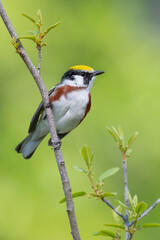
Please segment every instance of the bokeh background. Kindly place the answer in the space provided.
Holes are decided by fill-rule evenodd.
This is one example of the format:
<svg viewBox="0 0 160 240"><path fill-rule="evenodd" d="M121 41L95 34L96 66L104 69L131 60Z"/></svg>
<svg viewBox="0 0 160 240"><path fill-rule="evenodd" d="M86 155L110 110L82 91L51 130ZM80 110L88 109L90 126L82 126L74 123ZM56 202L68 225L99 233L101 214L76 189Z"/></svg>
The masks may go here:
<svg viewBox="0 0 160 240"><path fill-rule="evenodd" d="M9 1L4 0L3 4L19 36L28 35L27 31L34 30L33 24L21 16L23 12L33 17L39 7L44 17L45 27L60 20L64 23L49 34L47 40L47 47L43 48L42 67L42 76L48 89L58 83L63 73L71 66L77 64L85 64L91 66L97 70L104 70L105 74L97 79L92 89L92 108L88 116L80 126L64 139L62 149L73 191L90 190L87 178L73 169L75 165L85 167L80 154L80 149L85 142L94 151L95 176L97 177L105 170L112 167L121 166L120 154L115 144L106 131L106 127L111 125L122 126L127 137L137 129L140 133L134 145L134 152L128 162L129 187L132 194L137 193L140 200L145 200L150 206L160 195L160 68L160 1L153 0L115 1L100 0L96 1L47 0ZM47 146L47 139L42 143L31 160L27 161L14 151L15 146L26 136L29 122L40 100L40 94L29 72L11 44L9 35L0 19L0 101L1 105L0 124L0 234L0 240L16 240L51 239L66 240L71 239L70 231L65 206L58 203L63 196L63 192L55 159L52 152ZM80 198L75 200L75 204L78 222L82 238L89 240L97 238L91 234L103 228L103 223L114 223L111 210L101 202L91 199ZM121 170L118 174L106 181L105 187L106 191L116 191L123 202L123 175ZM149 229L136 233L135 239L141 240L160 239L160 229ZM37 65L37 52L33 43L24 40L23 43L33 62ZM142 222L160 222L160 207L156 207ZM117 205L116 201L112 200L113 205Z"/></svg>

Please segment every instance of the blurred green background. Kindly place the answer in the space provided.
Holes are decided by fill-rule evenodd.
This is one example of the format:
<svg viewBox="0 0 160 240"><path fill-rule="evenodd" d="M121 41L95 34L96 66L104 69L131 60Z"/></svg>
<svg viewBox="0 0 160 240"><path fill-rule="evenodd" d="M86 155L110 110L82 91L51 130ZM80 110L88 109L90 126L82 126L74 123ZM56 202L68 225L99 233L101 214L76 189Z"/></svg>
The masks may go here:
<svg viewBox="0 0 160 240"><path fill-rule="evenodd" d="M77 64L85 64L91 66L97 70L104 70L105 74L96 80L92 89L92 109L83 123L63 140L62 149L73 191L89 190L88 179L73 169L75 165L85 167L80 154L80 148L85 143L90 146L94 153L94 160L97 176L105 170L112 167L121 166L120 155L112 139L106 132L106 126L121 125L128 136L136 130L140 132L138 139L134 144L134 152L128 163L129 187L132 194L137 193L140 200L145 200L150 205L160 196L159 177L160 165L160 70L160 16L159 12L160 2L155 0L115 1L100 0L94 1L35 0L21 1L4 0L3 4L19 36L26 35L28 31L34 29L31 23L20 15L24 12L31 16L35 16L37 9L41 9L46 27L60 20L64 23L50 33L47 40L47 47L43 48L42 69L42 76L48 89L58 83L63 73L71 66ZM0 232L0 240L65 239L71 239L65 204L61 205L57 202L63 197L63 193L59 175L53 153L47 146L47 139L42 143L31 160L27 161L14 151L15 146L26 136L29 122L40 100L40 94L29 72L11 44L9 35L0 19L0 98L1 102L0 133ZM75 201L77 217L82 239L92 240L96 238L91 234L103 228L103 224L114 222L111 211L102 202L91 199L80 198ZM105 187L106 191L117 191L119 199L123 200L123 176L121 170L117 175L107 180ZM141 240L160 239L160 229L149 229L136 233L135 240ZM33 43L24 40L23 43L33 61L37 66L37 52ZM160 207L158 207L142 222L160 222ZM112 203L116 206L116 202L112 199Z"/></svg>

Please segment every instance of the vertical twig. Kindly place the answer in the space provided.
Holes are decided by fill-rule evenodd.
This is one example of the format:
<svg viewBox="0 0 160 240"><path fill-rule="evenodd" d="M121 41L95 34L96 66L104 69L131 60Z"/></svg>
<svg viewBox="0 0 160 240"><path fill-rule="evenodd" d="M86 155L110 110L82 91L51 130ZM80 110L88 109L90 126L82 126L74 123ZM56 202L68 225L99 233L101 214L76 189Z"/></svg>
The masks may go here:
<svg viewBox="0 0 160 240"><path fill-rule="evenodd" d="M61 151L60 146L59 140L57 135L52 112L50 105L48 94L48 91L47 91L43 81L38 71L33 64L30 59L18 38L18 37L11 23L1 2L0 0L0 14L5 25L12 38L16 39L16 46L17 52L21 57L25 63L32 75L35 80L38 87L40 91L43 101L48 121L50 132L51 137L58 167L61 178L61 179L66 200L68 217L69 217L70 224L72 236L74 240L80 240L80 237L76 219L73 201L72 199L72 195L71 188L70 184L65 165Z"/></svg>
<svg viewBox="0 0 160 240"><path fill-rule="evenodd" d="M123 167L124 181L124 191L125 203L128 208L129 206L128 192L129 190L128 191L128 186L127 171L127 160L126 155L123 151L122 153L122 157ZM128 211L126 208L126 214L128 217Z"/></svg>
<svg viewBox="0 0 160 240"><path fill-rule="evenodd" d="M128 192L129 192L128 187L127 170L127 158L125 152L122 152L122 162L123 166L124 182L124 192L125 204L128 208L129 207L129 203ZM125 224L126 229L129 229L129 214L127 208L125 211L125 217L126 221L124 222ZM132 238L133 237L131 233L127 231L125 231L125 240L131 240Z"/></svg>

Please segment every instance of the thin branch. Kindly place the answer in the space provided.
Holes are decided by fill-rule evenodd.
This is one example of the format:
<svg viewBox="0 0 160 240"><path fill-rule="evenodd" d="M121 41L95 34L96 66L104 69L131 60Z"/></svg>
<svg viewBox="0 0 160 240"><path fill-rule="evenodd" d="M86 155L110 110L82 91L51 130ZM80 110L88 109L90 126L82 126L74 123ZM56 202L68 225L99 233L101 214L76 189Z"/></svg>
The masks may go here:
<svg viewBox="0 0 160 240"><path fill-rule="evenodd" d="M114 207L107 199L103 198L102 197L102 201L106 203L115 213L123 219L124 222L125 220L125 219L123 215L115 208Z"/></svg>
<svg viewBox="0 0 160 240"><path fill-rule="evenodd" d="M39 74L40 74L41 64L41 50L43 48L39 45L37 46L38 52L38 68L37 69Z"/></svg>
<svg viewBox="0 0 160 240"><path fill-rule="evenodd" d="M20 55L23 60L34 78L39 89L42 97L48 121L50 132L57 163L59 170L66 200L68 216L69 218L72 235L73 239L76 240L80 240L80 237L78 228L76 220L74 206L72 198L72 194L70 184L65 165L60 148L60 142L57 135L55 126L52 112L47 91L43 81L35 67L28 56L20 41L19 40L17 35L5 11L1 2L0 0L0 14L4 23L12 38L15 38L17 45L16 50L17 48L17 53Z"/></svg>
<svg viewBox="0 0 160 240"><path fill-rule="evenodd" d="M126 231L125 234L125 240L131 240L133 238L133 234L129 233L131 232Z"/></svg>
<svg viewBox="0 0 160 240"><path fill-rule="evenodd" d="M125 203L127 207L129 207L129 203L128 192L129 192L128 187L127 170L127 158L125 153L123 151L122 153L122 159L123 165L124 181L124 193ZM129 216L128 209L126 209L125 212L125 216L126 220L125 224L126 228L129 228L129 218L128 220ZM133 236L130 232L126 231L125 232L125 240L131 240Z"/></svg>
<svg viewBox="0 0 160 240"><path fill-rule="evenodd" d="M151 207L150 207L142 214L141 215L137 220L138 221L142 219L143 217L147 216L149 212L153 210L160 202L160 198L156 200ZM132 221L129 225L129 227L133 225L134 223L134 221Z"/></svg>
<svg viewBox="0 0 160 240"><path fill-rule="evenodd" d="M138 218L138 222L140 220L147 215L148 215L148 213L154 209L157 205L158 204L160 203L160 198L156 200L151 207L150 207Z"/></svg>
<svg viewBox="0 0 160 240"><path fill-rule="evenodd" d="M123 168L124 178L124 191L125 203L128 208L129 206L128 190L129 192L128 187L127 170L127 161L126 154L124 153L122 153ZM128 215L128 211L126 208L126 215Z"/></svg>
<svg viewBox="0 0 160 240"><path fill-rule="evenodd" d="M124 223L127 228L130 226L128 219L128 216L127 218L125 214L125 216L118 211L117 211L116 207L115 209L114 207L107 199L103 198L102 197L102 201L106 203L117 215L121 217ZM132 234L127 231L125 233L125 239L127 240L131 240L133 236Z"/></svg>

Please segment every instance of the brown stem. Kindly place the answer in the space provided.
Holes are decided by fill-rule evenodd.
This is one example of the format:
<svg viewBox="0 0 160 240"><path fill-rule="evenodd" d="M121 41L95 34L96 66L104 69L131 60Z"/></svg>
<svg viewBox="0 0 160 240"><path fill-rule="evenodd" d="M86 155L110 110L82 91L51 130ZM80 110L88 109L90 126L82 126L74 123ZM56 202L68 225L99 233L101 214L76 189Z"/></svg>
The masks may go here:
<svg viewBox="0 0 160 240"><path fill-rule="evenodd" d="M126 220L124 216L119 212L118 211L105 197L100 197L100 194L99 196L99 191L96 186L94 182L93 176L91 171L89 171L88 178L89 176L89 180L91 184L92 188L95 192L96 196L101 198L101 200L109 206L117 215L121 217L124 222L124 224Z"/></svg>
<svg viewBox="0 0 160 240"><path fill-rule="evenodd" d="M60 147L59 140L57 135L53 117L52 111L50 107L49 108L50 104L47 91L43 81L39 73L34 66L22 45L18 38L18 37L9 19L1 2L0 0L0 14L5 25L12 38L15 38L17 43L18 43L17 48L17 52L21 57L31 73L40 91L43 101L48 121L50 132L56 159L61 178L62 183L65 196L66 200L68 216L69 218L72 235L73 239L76 240L80 240L80 237L75 214L74 206L72 198L72 194L70 184L65 165L62 155Z"/></svg>
<svg viewBox="0 0 160 240"><path fill-rule="evenodd" d="M38 53L38 68L37 69L39 74L40 74L41 64L41 51L42 47L39 45L37 45Z"/></svg>

